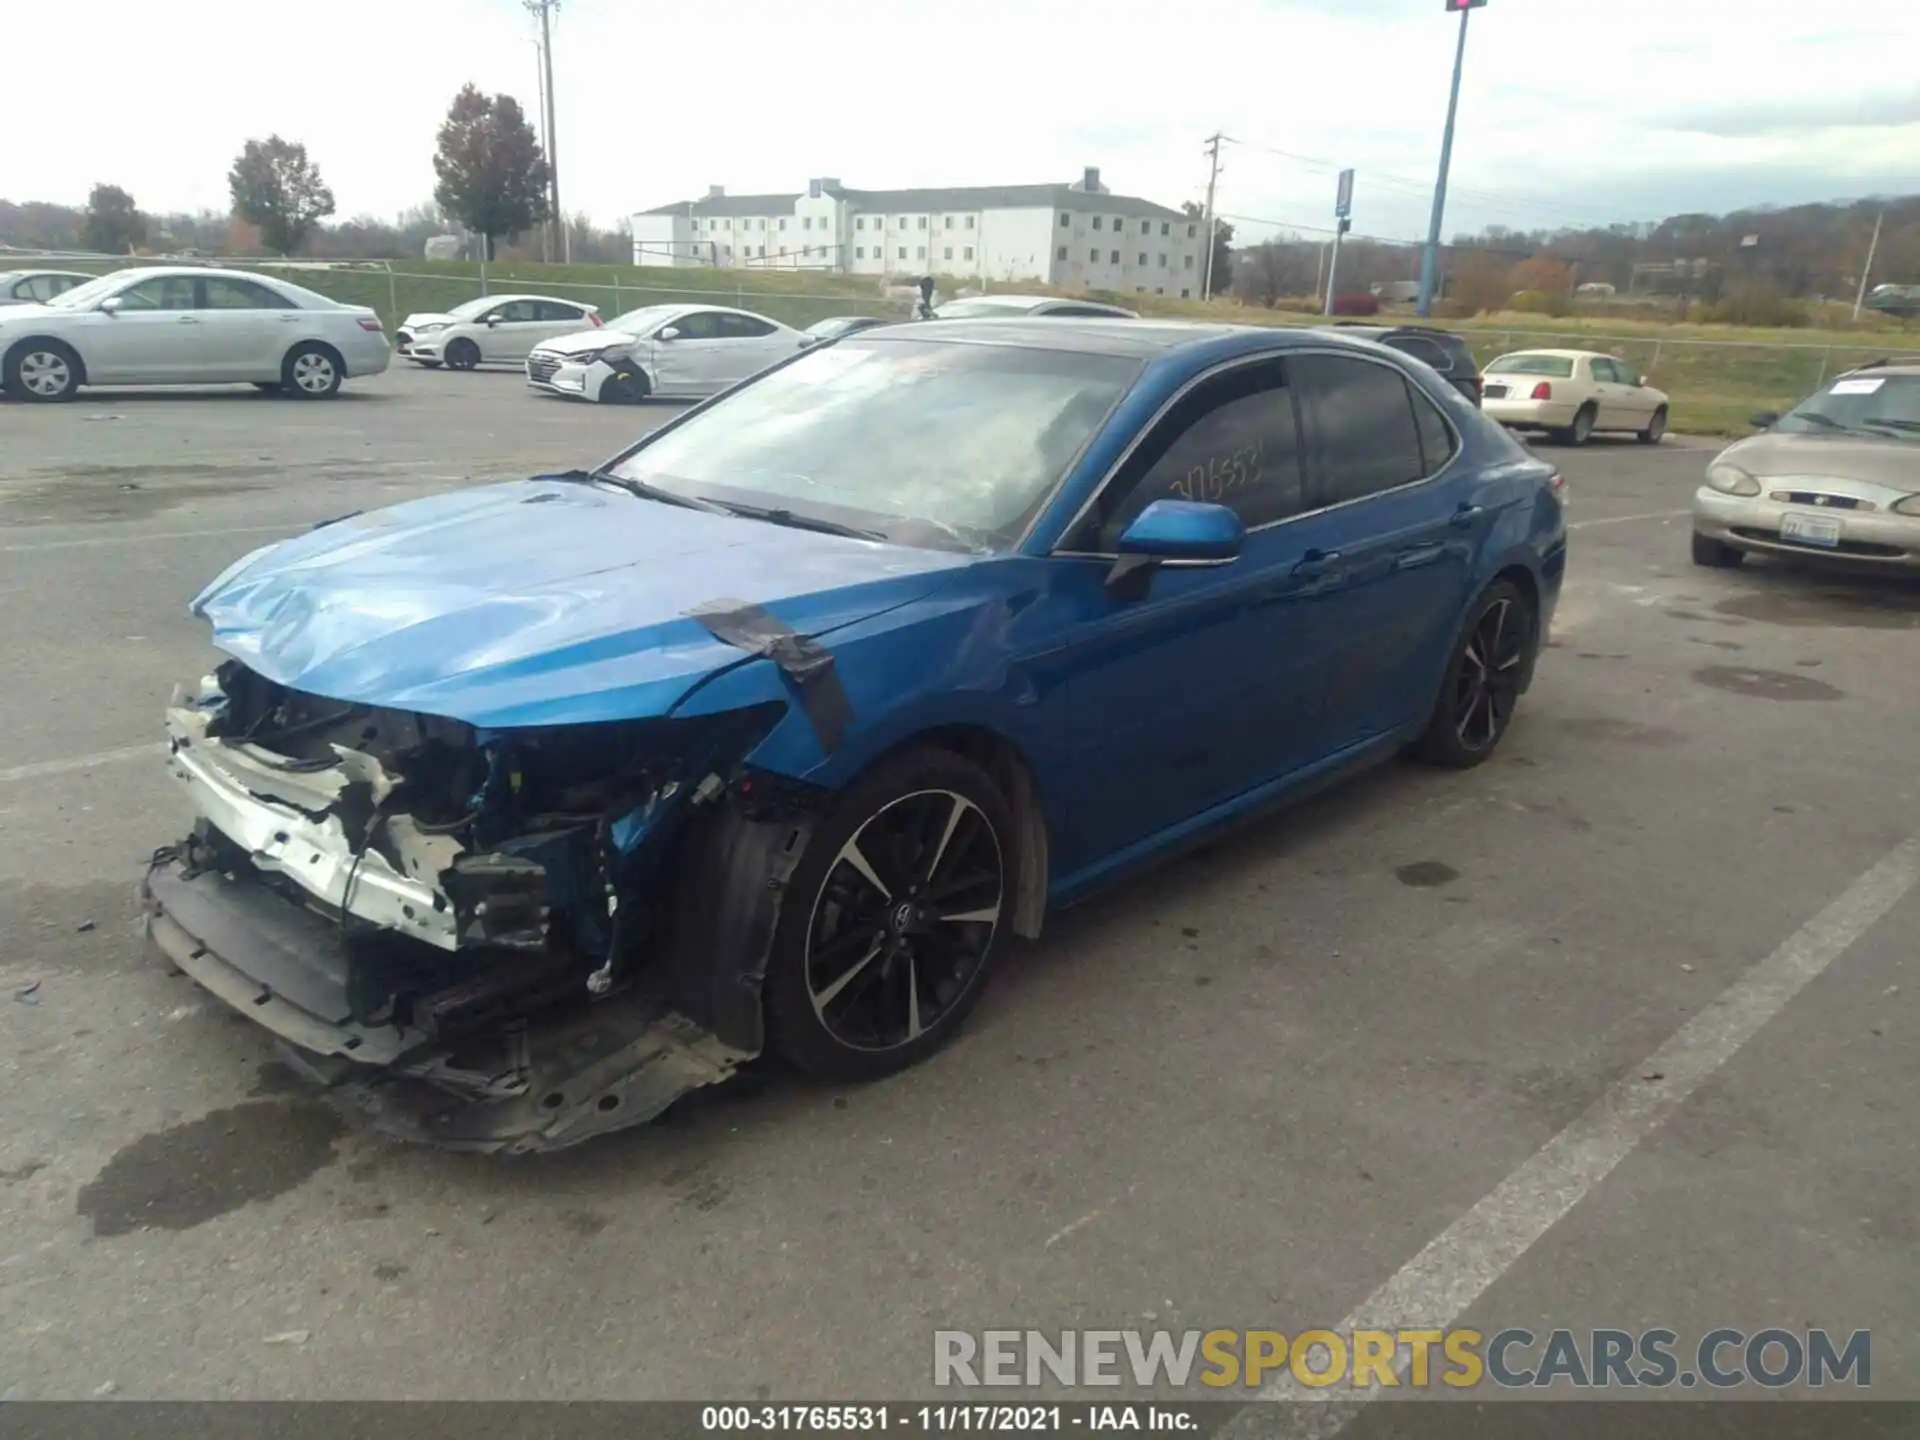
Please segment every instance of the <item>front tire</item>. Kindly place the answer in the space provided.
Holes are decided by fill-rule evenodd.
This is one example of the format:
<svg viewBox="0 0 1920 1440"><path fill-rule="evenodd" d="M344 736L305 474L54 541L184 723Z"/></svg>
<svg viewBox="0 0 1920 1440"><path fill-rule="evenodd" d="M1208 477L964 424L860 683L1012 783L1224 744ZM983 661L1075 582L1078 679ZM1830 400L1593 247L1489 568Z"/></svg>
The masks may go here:
<svg viewBox="0 0 1920 1440"><path fill-rule="evenodd" d="M1532 663L1536 634L1536 615L1529 597L1511 581L1497 580L1482 593L1471 610L1450 657L1445 677L1426 729L1412 749L1417 758L1448 768L1463 769L1479 765L1493 754L1507 730Z"/></svg>
<svg viewBox="0 0 1920 1440"><path fill-rule="evenodd" d="M17 399L33 403L56 403L72 400L80 387L83 366L78 354L62 342L48 339L24 341L7 356L3 377L6 391Z"/></svg>
<svg viewBox="0 0 1920 1440"><path fill-rule="evenodd" d="M1657 409L1650 418L1648 426L1636 434L1640 443L1650 445L1659 444L1663 438L1668 424L1668 412L1664 406Z"/></svg>
<svg viewBox="0 0 1920 1440"><path fill-rule="evenodd" d="M619 371L608 377L601 385L597 398L599 403L623 404L640 404L650 396L650 385L644 373L636 369L631 371Z"/></svg>
<svg viewBox="0 0 1920 1440"><path fill-rule="evenodd" d="M476 369L481 361L481 352L474 342L465 338L457 338L447 345L443 351L444 362L449 369L459 371L470 371Z"/></svg>
<svg viewBox="0 0 1920 1440"><path fill-rule="evenodd" d="M330 399L337 395L344 378L344 365L338 353L328 346L314 342L305 342L292 348L284 358L281 385L282 392L297 399Z"/></svg>
<svg viewBox="0 0 1920 1440"><path fill-rule="evenodd" d="M1743 550L1708 536L1695 532L1691 535L1691 558L1695 565L1711 568L1732 568L1740 566L1745 558Z"/></svg>
<svg viewBox="0 0 1920 1440"><path fill-rule="evenodd" d="M1011 808L990 775L972 761L930 746L904 752L879 766L845 793L813 835L788 887L788 901L776 931L764 992L770 1044L795 1066L816 1076L847 1080L877 1079L920 1062L951 1038L978 1000L1006 934L1013 908L1015 824Z"/></svg>

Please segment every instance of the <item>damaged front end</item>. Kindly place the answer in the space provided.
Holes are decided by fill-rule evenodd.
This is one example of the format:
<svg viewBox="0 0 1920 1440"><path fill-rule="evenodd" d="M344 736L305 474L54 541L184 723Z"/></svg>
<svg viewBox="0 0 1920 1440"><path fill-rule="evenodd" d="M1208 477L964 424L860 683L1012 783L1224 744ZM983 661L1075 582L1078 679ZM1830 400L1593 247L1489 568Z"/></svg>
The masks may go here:
<svg viewBox="0 0 1920 1440"><path fill-rule="evenodd" d="M779 703L695 719L660 718L511 730L327 699L281 686L230 660L192 692L177 691L168 711L169 766L198 813L191 835L154 855L143 889L150 941L174 967L275 1034L300 1069L386 1132L460 1148L521 1152L554 1149L651 1118L688 1090L723 1079L761 1048L758 997L784 879L801 852L813 796L791 782L755 775L741 763L784 712Z"/></svg>

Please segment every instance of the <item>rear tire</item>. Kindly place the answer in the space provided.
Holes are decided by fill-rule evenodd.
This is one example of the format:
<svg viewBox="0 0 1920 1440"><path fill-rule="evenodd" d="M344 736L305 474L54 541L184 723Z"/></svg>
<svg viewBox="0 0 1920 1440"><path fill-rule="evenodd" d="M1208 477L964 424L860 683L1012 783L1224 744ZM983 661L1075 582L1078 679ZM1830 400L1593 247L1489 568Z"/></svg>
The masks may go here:
<svg viewBox="0 0 1920 1440"><path fill-rule="evenodd" d="M1711 537L1696 532L1691 535L1691 558L1695 565L1711 568L1733 568L1741 565L1745 557L1743 551Z"/></svg>
<svg viewBox="0 0 1920 1440"><path fill-rule="evenodd" d="M812 836L789 882L763 989L770 1043L787 1061L814 1075L849 1080L877 1079L922 1061L954 1035L978 1000L1011 925L1017 864L1015 821L1011 807L989 774L977 764L943 749L922 746L886 760L842 794Z"/></svg>
<svg viewBox="0 0 1920 1440"><path fill-rule="evenodd" d="M331 399L338 394L344 377L344 363L338 353L329 346L315 342L305 342L291 348L283 362L282 392L292 397L305 400Z"/></svg>
<svg viewBox="0 0 1920 1440"><path fill-rule="evenodd" d="M481 352L475 343L465 338L457 338L444 348L443 357L447 368L458 371L470 371L476 369L481 361Z"/></svg>
<svg viewBox="0 0 1920 1440"><path fill-rule="evenodd" d="M1660 443L1666 432L1668 421L1668 412L1664 406L1657 409L1651 417L1648 426L1636 434L1640 443L1652 445Z"/></svg>
<svg viewBox="0 0 1920 1440"><path fill-rule="evenodd" d="M1590 405L1584 405L1576 414L1571 425L1557 432L1555 439L1566 445L1577 447L1586 445L1591 437L1597 415L1595 409Z"/></svg>
<svg viewBox="0 0 1920 1440"><path fill-rule="evenodd" d="M1537 619L1530 599L1511 581L1497 580L1477 598L1457 639L1427 727L1411 749L1416 758L1447 768L1464 769L1479 765L1493 754L1508 728L1534 658Z"/></svg>
<svg viewBox="0 0 1920 1440"><path fill-rule="evenodd" d="M72 400L80 387L83 368L79 355L63 342L50 339L33 339L18 344L6 357L4 372L0 377L8 394L16 399L31 403L57 403Z"/></svg>

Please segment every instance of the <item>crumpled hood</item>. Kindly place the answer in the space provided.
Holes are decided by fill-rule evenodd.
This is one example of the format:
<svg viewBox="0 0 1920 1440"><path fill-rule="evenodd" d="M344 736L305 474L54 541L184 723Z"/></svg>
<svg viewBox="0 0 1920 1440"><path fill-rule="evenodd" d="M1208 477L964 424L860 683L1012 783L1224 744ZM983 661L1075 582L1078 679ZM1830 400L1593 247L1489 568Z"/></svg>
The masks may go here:
<svg viewBox="0 0 1920 1440"><path fill-rule="evenodd" d="M450 324L457 323L451 315L443 313L427 312L408 314L401 323L401 328L414 328L427 324Z"/></svg>
<svg viewBox="0 0 1920 1440"><path fill-rule="evenodd" d="M1800 434L1765 432L1740 441L1723 451L1716 460L1734 464L1760 479L1796 476L1835 476L1909 492L1920 491L1920 441L1852 435Z"/></svg>
<svg viewBox="0 0 1920 1440"><path fill-rule="evenodd" d="M695 606L728 599L760 605L796 632L816 636L917 599L938 572L970 563L973 557L827 535L677 507L586 484L535 480L461 490L342 520L255 552L232 565L192 601L191 611L210 620L216 646L273 681L329 698L453 717L483 727L578 723L666 714L697 682L747 657L686 615Z"/></svg>
<svg viewBox="0 0 1920 1440"><path fill-rule="evenodd" d="M634 345L640 339L636 333L603 326L571 333L541 341L534 349L566 355L603 350L612 345Z"/></svg>

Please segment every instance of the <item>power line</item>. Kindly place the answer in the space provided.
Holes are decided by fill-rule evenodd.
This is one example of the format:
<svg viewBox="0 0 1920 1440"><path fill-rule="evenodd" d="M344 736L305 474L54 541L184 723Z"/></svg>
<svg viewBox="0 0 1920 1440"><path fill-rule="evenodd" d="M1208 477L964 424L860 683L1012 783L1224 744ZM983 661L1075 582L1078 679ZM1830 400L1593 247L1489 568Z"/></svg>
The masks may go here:
<svg viewBox="0 0 1920 1440"><path fill-rule="evenodd" d="M1219 218L1240 223L1270 226L1280 229L1327 235L1331 236L1336 233L1334 228L1272 218L1222 212ZM1389 245L1414 247L1424 243L1417 239L1366 234L1348 231L1348 238Z"/></svg>

